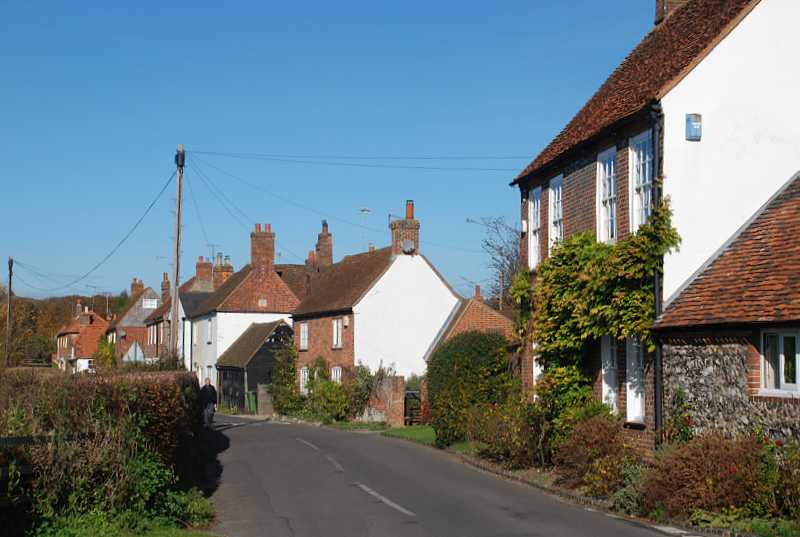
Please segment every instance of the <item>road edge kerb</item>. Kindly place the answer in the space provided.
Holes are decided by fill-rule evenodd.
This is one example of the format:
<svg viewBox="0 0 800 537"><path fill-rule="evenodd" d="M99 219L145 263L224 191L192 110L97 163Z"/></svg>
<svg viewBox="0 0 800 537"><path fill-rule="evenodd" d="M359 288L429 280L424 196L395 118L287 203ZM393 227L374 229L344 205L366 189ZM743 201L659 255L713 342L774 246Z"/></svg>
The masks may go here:
<svg viewBox="0 0 800 537"><path fill-rule="evenodd" d="M732 529L702 528L687 526L678 521L669 520L662 522L654 522L650 520L632 516L613 510L611 502L586 496L558 487L553 487L516 475L511 472L489 462L457 452L446 450L466 464L475 468L540 490L551 495L567 500L572 503L600 511L607 515L647 527L653 530L666 535L705 535L719 537L759 537L754 534L736 531ZM679 532L663 530L664 526L672 530L679 530Z"/></svg>
<svg viewBox="0 0 800 537"><path fill-rule="evenodd" d="M741 532L729 529L703 528L687 526L678 521L668 520L661 522L655 522L650 520L621 513L612 509L610 502L586 496L558 487L554 487L526 479L489 462L447 449L443 449L408 438L380 434L385 438L402 441L434 450L438 452L447 454L476 469L482 471L535 488L546 494L556 497L585 508L591 508L608 516L651 529L661 534L682 537L700 536L719 537L760 537L754 534ZM663 530L667 527L672 531Z"/></svg>

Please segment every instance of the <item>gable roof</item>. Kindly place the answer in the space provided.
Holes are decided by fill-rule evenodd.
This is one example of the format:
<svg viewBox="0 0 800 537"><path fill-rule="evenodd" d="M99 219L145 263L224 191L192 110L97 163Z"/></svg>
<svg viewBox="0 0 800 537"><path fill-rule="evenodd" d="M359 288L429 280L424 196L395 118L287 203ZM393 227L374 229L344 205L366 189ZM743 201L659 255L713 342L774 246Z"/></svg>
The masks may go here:
<svg viewBox="0 0 800 537"><path fill-rule="evenodd" d="M216 310L225 300L247 277L251 271L251 266L248 264L243 267L232 275L216 290L207 297L197 309L194 316L204 315Z"/></svg>
<svg viewBox="0 0 800 537"><path fill-rule="evenodd" d="M139 299L143 297L148 291L154 292L152 288L148 287L136 293L131 296L128 303L119 314L115 316L109 324L107 330L112 330L116 328L120 324L122 320L130 311L137 303Z"/></svg>
<svg viewBox="0 0 800 537"><path fill-rule="evenodd" d="M670 303L654 325L656 329L718 324L800 321L800 172L787 183L709 259Z"/></svg>
<svg viewBox="0 0 800 537"><path fill-rule="evenodd" d="M386 247L378 250L347 256L337 263L321 269L311 280L306 297L301 302L294 312L293 316L306 316L316 314L349 310L388 268L392 260L391 247Z"/></svg>
<svg viewBox="0 0 800 537"><path fill-rule="evenodd" d="M253 323L242 333L218 359L217 365L221 367L230 367L245 368L250 361L261 348L263 344L267 342L270 336L281 326L288 326L284 321L280 320L268 323Z"/></svg>
<svg viewBox="0 0 800 537"><path fill-rule="evenodd" d="M309 268L305 265L297 264L275 264L275 271L287 285L294 294L301 300L306 297L309 272Z"/></svg>
<svg viewBox="0 0 800 537"><path fill-rule="evenodd" d="M189 291L191 292L181 292L179 296L183 305L185 316L189 318L196 316L196 313L203 304L210 296L213 293L205 292Z"/></svg>
<svg viewBox="0 0 800 537"><path fill-rule="evenodd" d="M191 290L199 287L202 281L197 279L194 275L179 286L179 296L182 303L184 303L184 313L186 314L185 300L187 295L192 294L200 294L206 297L211 293L202 293ZM164 319L171 309L171 300L164 302L149 315L144 320L145 324L151 324Z"/></svg>
<svg viewBox="0 0 800 537"><path fill-rule="evenodd" d="M463 332L474 330L489 332L499 332L509 340L513 334L515 322L509 313L498 311L480 298L474 296L469 298L462 298L456 308L452 313L439 333L429 352L426 356L426 361L439 346L449 339Z"/></svg>
<svg viewBox="0 0 800 537"><path fill-rule="evenodd" d="M660 99L723 39L760 0L688 0L684 5L676 9L662 22L652 29L623 61L568 124L514 180L514 184L546 166L577 146L588 141L610 127L643 111L654 102Z"/></svg>

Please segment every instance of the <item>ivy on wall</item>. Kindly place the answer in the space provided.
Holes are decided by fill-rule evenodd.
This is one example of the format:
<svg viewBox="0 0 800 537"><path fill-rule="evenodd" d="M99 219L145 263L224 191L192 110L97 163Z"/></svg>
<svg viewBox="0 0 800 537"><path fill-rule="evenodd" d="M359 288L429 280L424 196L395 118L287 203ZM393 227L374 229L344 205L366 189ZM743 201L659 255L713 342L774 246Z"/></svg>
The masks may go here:
<svg viewBox="0 0 800 537"><path fill-rule="evenodd" d="M586 343L606 335L621 339L629 336L638 337L652 351L655 346L650 330L655 314L655 274L661 270L663 256L679 247L680 237L672 225L669 199L665 200L653 213L647 224L641 226L636 233L614 244L598 243L591 231L572 235L556 246L550 256L541 262L537 269L535 285L531 285L531 273L521 273L515 280L510 293L520 307L519 334L525 339L533 339L537 346L537 353L546 364L561 365L578 364Z"/></svg>

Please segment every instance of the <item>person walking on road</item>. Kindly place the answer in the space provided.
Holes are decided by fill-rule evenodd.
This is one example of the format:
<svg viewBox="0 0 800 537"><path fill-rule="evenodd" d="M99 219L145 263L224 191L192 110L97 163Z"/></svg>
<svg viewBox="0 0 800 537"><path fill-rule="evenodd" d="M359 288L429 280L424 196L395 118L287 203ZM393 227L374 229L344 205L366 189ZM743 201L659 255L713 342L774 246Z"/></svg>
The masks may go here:
<svg viewBox="0 0 800 537"><path fill-rule="evenodd" d="M200 401L203 411L204 425L209 429L212 425L217 403L217 393L215 389L211 384L211 380L207 377L203 386L200 391Z"/></svg>

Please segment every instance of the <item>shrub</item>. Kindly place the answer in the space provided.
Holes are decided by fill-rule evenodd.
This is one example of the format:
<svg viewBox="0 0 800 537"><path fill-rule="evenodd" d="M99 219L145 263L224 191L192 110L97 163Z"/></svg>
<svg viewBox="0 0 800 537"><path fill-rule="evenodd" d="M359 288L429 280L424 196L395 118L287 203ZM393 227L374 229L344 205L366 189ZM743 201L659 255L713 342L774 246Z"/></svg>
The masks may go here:
<svg viewBox="0 0 800 537"><path fill-rule="evenodd" d="M687 442L693 438L694 434L691 413L692 409L690 404L687 402L684 390L679 388L671 398L669 406L667 410L663 433L664 440L668 443L678 444Z"/></svg>
<svg viewBox="0 0 800 537"><path fill-rule="evenodd" d="M310 416L325 423L330 423L347 418L348 402L347 393L342 385L332 381L324 379L309 380L308 387L309 394L306 403L306 409Z"/></svg>
<svg viewBox="0 0 800 537"><path fill-rule="evenodd" d="M357 418L363 415L368 405L373 389L374 376L370 373L368 366L358 365L356 367L346 370L343 375L343 384L347 398L347 416L352 419Z"/></svg>
<svg viewBox="0 0 800 537"><path fill-rule="evenodd" d="M478 455L513 469L530 467L533 462L536 449L535 436L530 434L533 427L531 422L535 409L524 397L517 389L502 405L487 404L479 405L470 410L468 414L467 439L479 443Z"/></svg>
<svg viewBox="0 0 800 537"><path fill-rule="evenodd" d="M509 392L512 376L510 372L506 340L500 335L475 332L466 332L451 339L438 348L429 361L427 377L431 409L431 423L436 433L437 445L443 447L465 438L469 409L481 403L497 403L505 401Z"/></svg>
<svg viewBox="0 0 800 537"><path fill-rule="evenodd" d="M622 487L622 477L621 472L623 463L630 455L625 448L621 423L606 412L589 418L576 424L559 445L554 456L554 462L557 466L561 482L570 487L586 486L591 494L605 497Z"/></svg>
<svg viewBox="0 0 800 537"><path fill-rule="evenodd" d="M653 468L647 474L642 485L642 505L645 512L660 511L671 517L686 517L697 509L718 512L723 508L742 507L755 516L774 511L773 485L769 481L769 475L773 473L765 464L763 444L752 438L728 439L716 433L697 437L686 443L672 448L659 455Z"/></svg>
<svg viewBox="0 0 800 537"><path fill-rule="evenodd" d="M278 350L275 354L276 362L272 373L272 377L270 387L275 411L280 414L285 415L293 414L300 409L302 402L298 389L297 382L296 364L297 358L297 351L292 345Z"/></svg>
<svg viewBox="0 0 800 537"><path fill-rule="evenodd" d="M622 486L615 491L611 496L612 505L614 509L623 513L630 515L636 515L641 513L641 485L646 468L643 464L634 462L630 460L626 460L622 465L620 470L620 474L622 481Z"/></svg>
<svg viewBox="0 0 800 537"><path fill-rule="evenodd" d="M785 444L779 441L766 450L774 453L776 468L775 490L776 498L776 507L778 514L800 522L800 445L796 442Z"/></svg>

